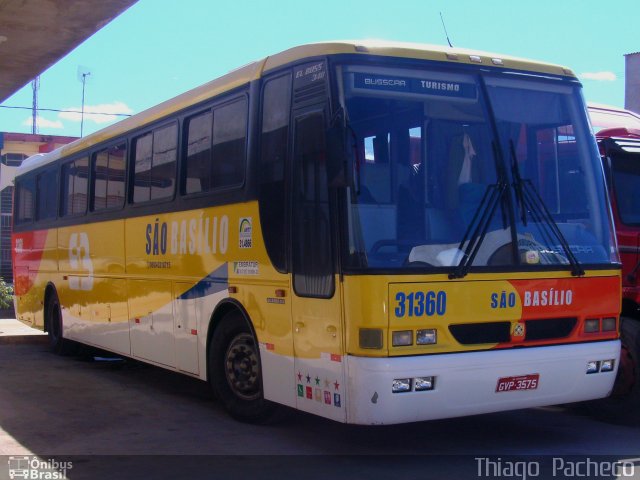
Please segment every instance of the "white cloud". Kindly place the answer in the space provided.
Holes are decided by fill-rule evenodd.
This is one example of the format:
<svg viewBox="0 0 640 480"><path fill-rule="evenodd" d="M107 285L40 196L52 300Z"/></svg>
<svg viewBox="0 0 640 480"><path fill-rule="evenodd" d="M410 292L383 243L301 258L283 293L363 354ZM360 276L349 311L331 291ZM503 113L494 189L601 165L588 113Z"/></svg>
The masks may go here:
<svg viewBox="0 0 640 480"><path fill-rule="evenodd" d="M39 128L63 129L64 127L63 123L59 120L53 121L45 118L41 116L37 116L37 120L36 121ZM22 122L22 125L29 126L27 127L32 127L32 117L29 117Z"/></svg>
<svg viewBox="0 0 640 480"><path fill-rule="evenodd" d="M130 114L134 112L125 103L118 101L109 104L89 105L85 105L84 112L84 122L90 121L99 124L107 123L124 118L115 114ZM68 112L63 112L59 113L59 117L63 119L78 122L82 120L81 107L70 107L63 110L71 110Z"/></svg>
<svg viewBox="0 0 640 480"><path fill-rule="evenodd" d="M618 78L615 73L606 71L600 72L586 72L579 75L582 79L588 80L601 81L614 81Z"/></svg>

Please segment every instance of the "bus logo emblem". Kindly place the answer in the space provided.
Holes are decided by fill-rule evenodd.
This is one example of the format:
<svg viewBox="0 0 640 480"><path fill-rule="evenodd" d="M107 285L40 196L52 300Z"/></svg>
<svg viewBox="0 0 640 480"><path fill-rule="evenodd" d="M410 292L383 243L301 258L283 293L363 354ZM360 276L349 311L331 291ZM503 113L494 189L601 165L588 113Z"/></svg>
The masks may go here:
<svg viewBox="0 0 640 480"><path fill-rule="evenodd" d="M244 249L248 248L252 248L252 217L242 217L239 221L239 248Z"/></svg>
<svg viewBox="0 0 640 480"><path fill-rule="evenodd" d="M524 323L517 323L514 327L513 332L513 336L516 337L523 337L525 334L525 327Z"/></svg>

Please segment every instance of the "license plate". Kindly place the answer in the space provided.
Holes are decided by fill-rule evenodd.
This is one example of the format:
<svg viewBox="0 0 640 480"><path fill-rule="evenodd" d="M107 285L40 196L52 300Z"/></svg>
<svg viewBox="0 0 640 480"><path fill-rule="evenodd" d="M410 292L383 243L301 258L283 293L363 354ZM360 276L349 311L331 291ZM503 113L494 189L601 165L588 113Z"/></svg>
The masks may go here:
<svg viewBox="0 0 640 480"><path fill-rule="evenodd" d="M510 377L503 377L498 380L496 388L496 392L500 392L524 390L532 390L537 389L539 382L539 374L531 374L527 375Z"/></svg>

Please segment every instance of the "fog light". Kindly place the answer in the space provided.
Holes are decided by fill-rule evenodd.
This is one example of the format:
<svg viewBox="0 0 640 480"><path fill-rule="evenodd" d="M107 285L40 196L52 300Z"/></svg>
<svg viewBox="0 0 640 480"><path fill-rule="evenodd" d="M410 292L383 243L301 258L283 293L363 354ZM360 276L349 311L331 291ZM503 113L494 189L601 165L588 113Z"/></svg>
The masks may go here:
<svg viewBox="0 0 640 480"><path fill-rule="evenodd" d="M396 331L392 332L392 344L394 347L399 346L409 346L413 344L413 333L410 329L405 331Z"/></svg>
<svg viewBox="0 0 640 480"><path fill-rule="evenodd" d="M615 331L616 329L617 324L616 319L615 317L611 317L609 318L604 318L602 321L602 331L604 332L608 332Z"/></svg>
<svg viewBox="0 0 640 480"><path fill-rule="evenodd" d="M381 349L383 345L383 333L381 329L365 329L363 328L359 330L359 342L360 348L365 349Z"/></svg>
<svg viewBox="0 0 640 480"><path fill-rule="evenodd" d="M584 332L587 333L595 333L600 331L600 320L598 319L586 319L584 325Z"/></svg>
<svg viewBox="0 0 640 480"><path fill-rule="evenodd" d="M414 379L414 387L415 391L422 391L433 390L435 385L435 377L430 376L428 377L419 377Z"/></svg>
<svg viewBox="0 0 640 480"><path fill-rule="evenodd" d="M599 372L600 366L600 362L598 361L590 361L587 363L586 372L587 374L591 374Z"/></svg>
<svg viewBox="0 0 640 480"><path fill-rule="evenodd" d="M610 372L614 370L615 363L615 359L608 359L610 360L606 360L602 361L600 371L603 372Z"/></svg>
<svg viewBox="0 0 640 480"><path fill-rule="evenodd" d="M409 392L411 389L411 379L409 378L405 378L403 379L394 379L392 385L392 392L395 393Z"/></svg>
<svg viewBox="0 0 640 480"><path fill-rule="evenodd" d="M437 344L437 331L434 329L424 329L420 330L417 330L416 335L416 342L418 345L422 345Z"/></svg>

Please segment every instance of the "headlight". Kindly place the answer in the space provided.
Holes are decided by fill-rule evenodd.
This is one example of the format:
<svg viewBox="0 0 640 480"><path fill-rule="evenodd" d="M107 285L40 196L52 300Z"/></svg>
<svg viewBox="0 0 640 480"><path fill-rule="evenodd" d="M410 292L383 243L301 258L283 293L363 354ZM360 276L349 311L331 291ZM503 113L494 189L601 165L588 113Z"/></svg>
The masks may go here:
<svg viewBox="0 0 640 480"><path fill-rule="evenodd" d="M405 331L392 331L392 344L394 347L399 346L409 346L413 344L413 333L410 329Z"/></svg>
<svg viewBox="0 0 640 480"><path fill-rule="evenodd" d="M416 335L416 343L419 345L428 345L437 343L437 333L436 329L423 329L421 330L417 330Z"/></svg>

